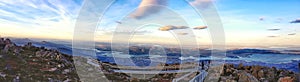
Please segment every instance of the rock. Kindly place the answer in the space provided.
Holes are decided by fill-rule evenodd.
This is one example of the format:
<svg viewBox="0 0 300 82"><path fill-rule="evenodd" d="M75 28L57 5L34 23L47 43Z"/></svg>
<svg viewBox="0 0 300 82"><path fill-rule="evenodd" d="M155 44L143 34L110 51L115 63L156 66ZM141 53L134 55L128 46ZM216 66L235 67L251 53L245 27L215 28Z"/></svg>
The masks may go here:
<svg viewBox="0 0 300 82"><path fill-rule="evenodd" d="M252 71L252 73L251 73L254 77L259 78L258 75L258 71L254 70L256 71Z"/></svg>
<svg viewBox="0 0 300 82"><path fill-rule="evenodd" d="M233 80L239 82L277 82L300 82L300 81L298 81L298 77L297 74L291 71L281 69L277 69L274 67L265 67L257 65L253 66L243 66L243 64L239 64L239 65L235 67L231 67L231 65L229 64L225 64L223 69L223 73L221 75L221 79L218 81L223 82L229 82ZM280 81L279 80L280 77Z"/></svg>
<svg viewBox="0 0 300 82"><path fill-rule="evenodd" d="M251 68L251 66L244 66L245 71L246 70L250 70Z"/></svg>
<svg viewBox="0 0 300 82"><path fill-rule="evenodd" d="M6 44L4 48L4 52L8 52L9 50L15 46L16 45L10 44Z"/></svg>
<svg viewBox="0 0 300 82"><path fill-rule="evenodd" d="M11 40L7 38L8 39L5 39L4 43L7 44L12 44Z"/></svg>
<svg viewBox="0 0 300 82"><path fill-rule="evenodd" d="M238 66L239 71L240 70L243 70L244 68L242 63L241 62Z"/></svg>
<svg viewBox="0 0 300 82"><path fill-rule="evenodd" d="M257 78L263 78L264 76L264 72L265 71L262 70L258 71L257 76Z"/></svg>
<svg viewBox="0 0 300 82"><path fill-rule="evenodd" d="M259 71L263 68L261 66L252 66L252 71Z"/></svg>
<svg viewBox="0 0 300 82"><path fill-rule="evenodd" d="M0 76L4 78L8 75L2 72L0 72Z"/></svg>
<svg viewBox="0 0 300 82"><path fill-rule="evenodd" d="M296 79L288 76L286 77L282 77L277 81L280 82L294 82L295 80Z"/></svg>
<svg viewBox="0 0 300 82"><path fill-rule="evenodd" d="M21 53L19 52L25 51L21 48L23 47L17 46L16 46L13 52L18 55Z"/></svg>
<svg viewBox="0 0 300 82"><path fill-rule="evenodd" d="M224 82L237 82L237 81L229 79L228 79Z"/></svg>
<svg viewBox="0 0 300 82"><path fill-rule="evenodd" d="M265 77L266 77L268 81L272 81L273 82L277 80L276 78L276 74L274 73L276 73L274 69L270 69L266 71Z"/></svg>
<svg viewBox="0 0 300 82"><path fill-rule="evenodd" d="M5 44L4 39L5 38L0 38L0 44Z"/></svg>
<svg viewBox="0 0 300 82"><path fill-rule="evenodd" d="M249 79L250 78L245 75L247 74L241 73L238 74L239 78L238 82L250 82Z"/></svg>
<svg viewBox="0 0 300 82"><path fill-rule="evenodd" d="M26 47L27 49L33 47L31 42L29 42L25 45L25 49Z"/></svg>

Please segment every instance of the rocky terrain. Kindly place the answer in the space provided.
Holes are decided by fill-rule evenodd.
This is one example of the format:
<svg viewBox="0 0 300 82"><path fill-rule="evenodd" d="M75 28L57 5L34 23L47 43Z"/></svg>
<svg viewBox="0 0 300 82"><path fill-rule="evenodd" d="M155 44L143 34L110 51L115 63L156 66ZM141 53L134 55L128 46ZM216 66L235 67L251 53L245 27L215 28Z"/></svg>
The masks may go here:
<svg viewBox="0 0 300 82"><path fill-rule="evenodd" d="M9 39L0 38L0 81L3 82L56 82L60 82L64 81L66 82L75 81L79 81L79 79L76 73L74 65L72 59L72 57L68 55L62 54L56 50L48 49L44 47L37 47L33 46L30 42L23 46L18 46Z"/></svg>
<svg viewBox="0 0 300 82"><path fill-rule="evenodd" d="M265 67L256 65L252 66L245 66L242 64L238 64L240 65L236 66L232 64L225 64L221 76L220 82L299 82L299 74L295 73L294 72L285 70L277 69L275 67L269 68L271 67Z"/></svg>

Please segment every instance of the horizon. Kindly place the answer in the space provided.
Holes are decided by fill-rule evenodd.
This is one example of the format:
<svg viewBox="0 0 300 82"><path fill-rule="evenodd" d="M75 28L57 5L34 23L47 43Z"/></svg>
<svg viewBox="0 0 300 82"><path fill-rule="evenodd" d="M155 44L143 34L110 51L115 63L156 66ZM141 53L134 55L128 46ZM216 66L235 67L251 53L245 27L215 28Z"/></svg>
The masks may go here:
<svg viewBox="0 0 300 82"><path fill-rule="evenodd" d="M283 45L272 46L268 46L262 45L258 46L250 45L230 45L226 44L225 46L225 50L243 49L258 49L275 50L296 50L300 49L299 45L287 45L281 46ZM66 40L54 39L50 39L32 38L26 38L12 37L8 37L2 36L1 38L6 38L10 39L14 41L14 40L27 39L31 40L33 42L40 42L45 41L53 43L62 45L63 44L73 45L72 44L73 40ZM169 48L174 48L176 46L180 46L178 45L180 44L166 43L159 43L151 42L153 43L136 42L132 42L128 44L133 46L140 45L149 45L147 46L156 45L160 45ZM203 49L212 49L212 45L206 44L198 44L198 47L196 48ZM111 44L111 42L95 42L95 47L102 46L100 45L107 44ZM192 47L194 46L192 45L180 45L181 46L185 46L185 48ZM119 42L114 44L119 44L124 45L128 43ZM79 43L83 43L86 41L83 41ZM221 46L219 45L214 45L217 46Z"/></svg>

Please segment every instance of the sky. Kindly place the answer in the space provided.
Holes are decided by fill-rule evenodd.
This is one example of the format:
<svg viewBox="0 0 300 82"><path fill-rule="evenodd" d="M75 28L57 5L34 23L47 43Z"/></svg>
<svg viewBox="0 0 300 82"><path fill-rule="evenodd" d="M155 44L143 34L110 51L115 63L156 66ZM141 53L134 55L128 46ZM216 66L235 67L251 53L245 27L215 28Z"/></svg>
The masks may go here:
<svg viewBox="0 0 300 82"><path fill-rule="evenodd" d="M167 0L163 1L151 0L115 0L102 15L101 21L92 21L98 24L95 31L95 41L100 42L111 42L114 35L114 33L124 34L125 35L129 33L122 32L127 29L137 28L129 41L135 42L158 43L178 43L178 36L188 40L196 39L199 44L211 44L211 34L209 30L210 26L206 29L194 30L193 27L206 26L208 21L203 19L204 18L193 9L199 7L204 9L207 8L206 2L211 0ZM273 46L283 46L300 45L300 22L290 22L300 20L300 8L299 10L300 0L214 0L212 6L216 7L218 13L223 25L225 41L227 45L241 45L258 46L262 45ZM77 19L81 12L90 12L85 10L81 7L86 3L82 0L0 0L0 35L10 37L33 38L55 39L72 40ZM158 29L169 25L170 26L177 27L184 26L189 28L164 31ZM275 31L271 29L280 29Z"/></svg>

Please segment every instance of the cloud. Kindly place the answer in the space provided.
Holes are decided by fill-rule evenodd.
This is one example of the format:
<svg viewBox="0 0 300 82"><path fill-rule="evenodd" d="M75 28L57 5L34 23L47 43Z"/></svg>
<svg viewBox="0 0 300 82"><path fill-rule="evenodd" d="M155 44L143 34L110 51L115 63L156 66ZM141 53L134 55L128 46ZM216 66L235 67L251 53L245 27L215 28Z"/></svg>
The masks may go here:
<svg viewBox="0 0 300 82"><path fill-rule="evenodd" d="M208 27L206 26L199 26L192 29L198 30L205 29Z"/></svg>
<svg viewBox="0 0 300 82"><path fill-rule="evenodd" d="M195 0L189 3L192 4L190 5L197 7L198 8L202 8L203 9L207 8L213 4L209 4L215 0Z"/></svg>
<svg viewBox="0 0 300 82"><path fill-rule="evenodd" d="M267 36L271 38L279 37L280 36Z"/></svg>
<svg viewBox="0 0 300 82"><path fill-rule="evenodd" d="M290 35L296 35L296 33L289 33L291 34L287 34Z"/></svg>
<svg viewBox="0 0 300 82"><path fill-rule="evenodd" d="M180 29L186 29L190 27L184 26L177 26L167 25L169 26L160 27L159 30L162 31L166 31Z"/></svg>
<svg viewBox="0 0 300 82"><path fill-rule="evenodd" d="M0 1L0 5L3 6L0 10L1 16L0 15L0 20L1 24L0 25L1 29L0 32L5 33L12 33L16 35L28 36L33 37L53 38L66 39L66 38L70 39L72 38L74 23L81 6L81 1L69 1L61 0L57 1L49 0L7 0L5 1ZM7 29L23 29L21 30L16 30L12 32L7 31Z"/></svg>
<svg viewBox="0 0 300 82"><path fill-rule="evenodd" d="M259 17L259 19L260 21L264 21L265 19L265 17L263 16L261 17Z"/></svg>
<svg viewBox="0 0 300 82"><path fill-rule="evenodd" d="M150 33L153 33L150 31L143 30L143 31L127 32L125 31L107 31L102 34L107 35L120 34L127 35L131 34L138 35L142 35Z"/></svg>
<svg viewBox="0 0 300 82"><path fill-rule="evenodd" d="M277 18L276 21L282 21L284 19L282 18Z"/></svg>
<svg viewBox="0 0 300 82"><path fill-rule="evenodd" d="M281 23L283 19L284 18L276 18L274 22L275 23Z"/></svg>
<svg viewBox="0 0 300 82"><path fill-rule="evenodd" d="M139 5L137 10L132 14L131 15L132 18L139 19L143 18L152 14L159 13L157 12L161 11L161 7L159 6L163 6L167 5L167 0L142 0L142 1Z"/></svg>
<svg viewBox="0 0 300 82"><path fill-rule="evenodd" d="M187 35L189 33L176 33L179 35Z"/></svg>
<svg viewBox="0 0 300 82"><path fill-rule="evenodd" d="M281 29L275 28L273 29L268 29L266 30L273 31L277 31Z"/></svg>
<svg viewBox="0 0 300 82"><path fill-rule="evenodd" d="M291 23L300 23L300 18L299 18L295 20L290 22Z"/></svg>

